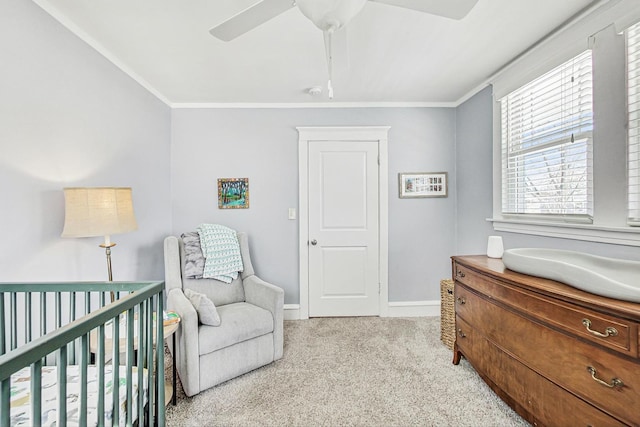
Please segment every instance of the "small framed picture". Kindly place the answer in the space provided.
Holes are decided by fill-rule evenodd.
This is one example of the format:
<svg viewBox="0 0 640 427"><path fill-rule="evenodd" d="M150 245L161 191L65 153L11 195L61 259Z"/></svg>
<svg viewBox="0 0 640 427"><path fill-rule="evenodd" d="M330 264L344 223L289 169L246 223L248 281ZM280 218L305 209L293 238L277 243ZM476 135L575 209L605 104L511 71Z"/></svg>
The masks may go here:
<svg viewBox="0 0 640 427"><path fill-rule="evenodd" d="M218 205L219 209L238 209L249 208L249 178L220 178L217 180L218 186Z"/></svg>
<svg viewBox="0 0 640 427"><path fill-rule="evenodd" d="M399 173L399 198L413 198L436 197L447 197L447 187L448 185L447 172L435 172L433 173Z"/></svg>

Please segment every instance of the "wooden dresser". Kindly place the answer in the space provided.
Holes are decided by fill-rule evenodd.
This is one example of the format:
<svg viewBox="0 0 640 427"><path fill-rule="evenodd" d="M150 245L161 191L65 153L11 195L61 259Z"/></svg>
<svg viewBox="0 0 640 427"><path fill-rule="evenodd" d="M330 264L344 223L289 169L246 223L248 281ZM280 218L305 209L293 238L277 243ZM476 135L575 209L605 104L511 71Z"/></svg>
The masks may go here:
<svg viewBox="0 0 640 427"><path fill-rule="evenodd" d="M456 305L456 340L454 346L454 364L458 364L461 356L465 357L485 381L500 397L529 422L537 426L593 426L640 425L640 304L615 300L588 293L554 281L517 273L505 268L501 260L480 256L455 256L452 260Z"/></svg>

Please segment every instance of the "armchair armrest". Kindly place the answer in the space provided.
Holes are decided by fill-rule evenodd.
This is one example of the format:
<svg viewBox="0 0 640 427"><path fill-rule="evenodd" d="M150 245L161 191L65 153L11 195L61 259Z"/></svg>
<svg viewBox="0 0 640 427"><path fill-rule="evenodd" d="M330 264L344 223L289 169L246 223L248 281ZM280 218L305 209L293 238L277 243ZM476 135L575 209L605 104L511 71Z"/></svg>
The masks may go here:
<svg viewBox="0 0 640 427"><path fill-rule="evenodd" d="M168 294L167 301L167 309L174 311L181 317L180 327L176 333L176 349L173 351L181 356L174 355L174 363L179 360L177 367L184 390L188 397L200 393L199 352L198 329L198 316L196 310L184 294L181 289L171 289Z"/></svg>
<svg viewBox="0 0 640 427"><path fill-rule="evenodd" d="M284 291L280 288L272 284L266 282L253 274L243 280L246 301L250 303L265 309L271 312L274 320L274 360L281 359L283 352L283 321Z"/></svg>
<svg viewBox="0 0 640 427"><path fill-rule="evenodd" d="M174 236L167 236L164 241L164 254L165 276L165 286L168 292L174 289L182 289L182 285L180 253L178 239Z"/></svg>

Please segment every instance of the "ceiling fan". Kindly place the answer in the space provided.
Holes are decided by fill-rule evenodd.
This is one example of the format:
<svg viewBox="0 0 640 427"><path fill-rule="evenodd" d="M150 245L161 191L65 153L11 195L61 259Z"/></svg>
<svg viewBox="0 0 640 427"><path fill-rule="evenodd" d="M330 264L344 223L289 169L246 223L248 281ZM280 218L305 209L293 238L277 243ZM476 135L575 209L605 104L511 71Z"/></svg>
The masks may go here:
<svg viewBox="0 0 640 427"><path fill-rule="evenodd" d="M224 41L230 41L290 9L297 6L304 16L313 22L319 29L323 31L329 76L328 85L329 98L333 98L332 77L332 64L333 60L332 47L332 38L335 33L342 28L361 11L368 1L372 1L454 19L463 19L479 0L261 0L211 29L210 33L215 37Z"/></svg>

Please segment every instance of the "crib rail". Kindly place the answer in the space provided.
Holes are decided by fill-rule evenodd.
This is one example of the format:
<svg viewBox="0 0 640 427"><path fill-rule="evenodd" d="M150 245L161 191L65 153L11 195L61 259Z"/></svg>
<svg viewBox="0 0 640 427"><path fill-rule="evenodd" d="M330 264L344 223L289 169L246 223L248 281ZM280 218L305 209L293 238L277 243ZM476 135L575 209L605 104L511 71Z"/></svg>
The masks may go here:
<svg viewBox="0 0 640 427"><path fill-rule="evenodd" d="M90 402L96 409L95 423L104 426L106 413L112 415L106 422L112 425L165 425L164 351L163 343L163 321L162 317L164 298L164 282L75 282L71 283L0 283L0 427L11 426L11 376L29 366L31 379L30 402L30 423L39 426L42 422L42 366L55 365L57 370L57 425L69 425L68 413L77 413L77 425L88 425L88 404L87 400L88 368L97 369L97 402ZM69 365L77 365L80 373L78 401L70 404L78 406L70 409L67 402L68 370ZM120 400L126 396L126 410L120 420ZM118 299L111 303L106 301L111 290L117 293ZM137 400L132 399L134 379L138 386ZM107 407L106 390L110 388L112 406ZM105 366L110 368L113 380L108 384ZM143 388L145 381L148 386L145 399ZM124 380L124 390L119 389Z"/></svg>

